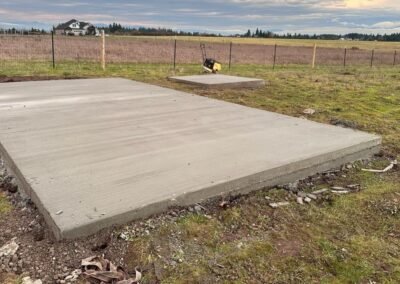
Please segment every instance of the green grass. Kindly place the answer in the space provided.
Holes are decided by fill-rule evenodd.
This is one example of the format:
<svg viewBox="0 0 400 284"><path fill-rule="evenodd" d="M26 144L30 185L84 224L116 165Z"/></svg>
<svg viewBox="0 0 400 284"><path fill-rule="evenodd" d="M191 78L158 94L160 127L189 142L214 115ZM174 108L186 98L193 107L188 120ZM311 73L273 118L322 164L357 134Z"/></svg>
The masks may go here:
<svg viewBox="0 0 400 284"><path fill-rule="evenodd" d="M154 64L109 64L107 69L104 73L98 64L90 63L75 64L71 62L58 64L56 69L52 70L48 62L0 63L0 76L19 76L36 75L72 77L81 76L87 77L110 76L124 77L192 92L202 95L253 107L295 116L301 116L304 108L313 108L318 112L309 119L327 123L334 118L354 122L359 129L376 133L383 136L385 149L394 154L399 149L397 145L400 140L400 95L400 67L350 67L346 69L339 67L321 67L313 70L306 66L279 66L273 71L271 66L255 65L234 65L231 71L224 70L224 73L262 78L267 81L267 87L251 91L245 90L206 91L169 82L166 77L175 74L180 75L201 73L201 68L197 65L178 65L177 70L173 71L170 65Z"/></svg>
<svg viewBox="0 0 400 284"><path fill-rule="evenodd" d="M334 182L337 186L358 183L364 188L361 192L332 198L328 201L305 206L295 204L275 210L269 208L265 195L281 201L288 196L284 190L262 190L241 198L238 204L226 210L217 210L208 217L191 213L174 222L169 222L146 237L136 238L130 241L129 266L146 267L143 283L262 283L368 283L372 281L379 283L400 283L400 217L398 209L400 205L400 175L398 169L383 175L362 172L359 165ZM305 108L316 109L316 114L307 118L327 124L333 119L351 122L359 129L379 134L383 137L385 156L400 157L400 69L392 67L371 68L359 67L342 68L338 67L321 67L313 70L306 66L279 66L273 71L271 66L253 65L236 65L227 73L262 78L267 81L267 86L253 90L228 90L220 91L206 90L174 83L167 80L168 75L200 74L200 65L179 65L175 72L169 65L123 64L110 65L104 73L97 65L83 63L79 66L69 63L60 64L56 70L49 69L49 64L20 64L13 66L1 64L0 76L34 75L39 76L85 77L112 76L124 77L190 92L217 99L294 116L302 116ZM382 158L373 163L372 167L384 168L389 160ZM319 187L328 186L320 183Z"/></svg>
<svg viewBox="0 0 400 284"><path fill-rule="evenodd" d="M0 192L0 217L5 214L9 212L11 210L11 206L7 200L6 199L4 195Z"/></svg>

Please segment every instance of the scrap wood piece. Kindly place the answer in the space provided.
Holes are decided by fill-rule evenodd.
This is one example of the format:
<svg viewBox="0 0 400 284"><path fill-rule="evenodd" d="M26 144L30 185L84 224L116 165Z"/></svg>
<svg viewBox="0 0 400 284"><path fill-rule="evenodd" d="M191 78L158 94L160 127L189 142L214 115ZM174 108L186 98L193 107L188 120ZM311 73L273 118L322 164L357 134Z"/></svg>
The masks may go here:
<svg viewBox="0 0 400 284"><path fill-rule="evenodd" d="M324 189L317 190L312 192L313 195L317 195L322 194L329 191L329 189L327 188L322 188Z"/></svg>
<svg viewBox="0 0 400 284"><path fill-rule="evenodd" d="M383 173L387 172L392 169L394 168L394 166L398 164L397 160L395 160L391 162L389 166L388 166L384 169L383 170L369 169L362 169L362 171L368 172L379 173Z"/></svg>
<svg viewBox="0 0 400 284"><path fill-rule="evenodd" d="M350 192L347 190L331 190L332 193L339 194L347 194Z"/></svg>
<svg viewBox="0 0 400 284"><path fill-rule="evenodd" d="M269 206L275 209L276 208L289 205L291 203L287 202L279 202L275 203L270 203Z"/></svg>
<svg viewBox="0 0 400 284"><path fill-rule="evenodd" d="M123 269L122 267L116 266L108 260L97 256L93 256L82 260L81 265L82 271L83 271L82 275L88 283L99 284L107 283L116 284L138 284L142 277L142 273L135 268L136 274L135 279L131 278Z"/></svg>

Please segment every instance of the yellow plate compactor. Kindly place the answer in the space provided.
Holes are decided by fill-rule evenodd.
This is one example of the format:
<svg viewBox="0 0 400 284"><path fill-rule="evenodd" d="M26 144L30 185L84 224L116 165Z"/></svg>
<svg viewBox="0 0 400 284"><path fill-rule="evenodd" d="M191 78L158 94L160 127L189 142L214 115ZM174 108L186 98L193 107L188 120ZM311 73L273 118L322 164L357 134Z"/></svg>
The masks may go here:
<svg viewBox="0 0 400 284"><path fill-rule="evenodd" d="M207 56L205 44L200 44L201 52L202 52L203 64L203 68L206 72L210 73L214 73L214 74L220 71L221 71L222 67L221 63L220 63L214 59L210 58L207 58Z"/></svg>

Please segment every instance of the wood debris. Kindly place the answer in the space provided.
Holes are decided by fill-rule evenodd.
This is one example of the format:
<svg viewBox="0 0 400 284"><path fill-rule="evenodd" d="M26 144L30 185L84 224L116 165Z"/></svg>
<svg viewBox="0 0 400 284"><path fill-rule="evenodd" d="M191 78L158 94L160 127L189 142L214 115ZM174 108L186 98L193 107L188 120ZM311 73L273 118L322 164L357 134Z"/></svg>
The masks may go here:
<svg viewBox="0 0 400 284"><path fill-rule="evenodd" d="M329 189L327 188L322 188L324 189L317 190L311 193L314 195L317 195L322 194L329 191Z"/></svg>
<svg viewBox="0 0 400 284"><path fill-rule="evenodd" d="M361 170L367 172L380 173L384 173L389 171L394 168L394 166L398 164L397 160L395 160L391 162L389 166L388 166L384 169L383 170L369 169L363 169Z"/></svg>
<svg viewBox="0 0 400 284"><path fill-rule="evenodd" d="M284 206L287 206L291 204L288 202L277 202L275 203L270 203L269 205L270 207L275 209L276 208Z"/></svg>

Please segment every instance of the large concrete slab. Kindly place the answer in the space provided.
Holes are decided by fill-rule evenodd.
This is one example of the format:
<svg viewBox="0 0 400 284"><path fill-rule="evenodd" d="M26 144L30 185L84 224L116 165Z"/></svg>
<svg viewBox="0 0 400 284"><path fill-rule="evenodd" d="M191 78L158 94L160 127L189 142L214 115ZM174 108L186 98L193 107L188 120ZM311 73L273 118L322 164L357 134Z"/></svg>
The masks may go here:
<svg viewBox="0 0 400 284"><path fill-rule="evenodd" d="M172 205L189 205L210 197L231 192L244 193L267 186L285 183L367 156L378 150L380 143L379 137L365 133L312 122L150 85L122 79L92 79L0 84L0 151L28 194L37 205L58 238L72 238L89 234L109 225L121 223L162 211Z"/></svg>
<svg viewBox="0 0 400 284"><path fill-rule="evenodd" d="M242 77L225 75L221 74L208 74L206 75L179 76L170 77L169 79L173 81L199 86L205 88L255 88L260 87L265 85L265 81L261 79Z"/></svg>

